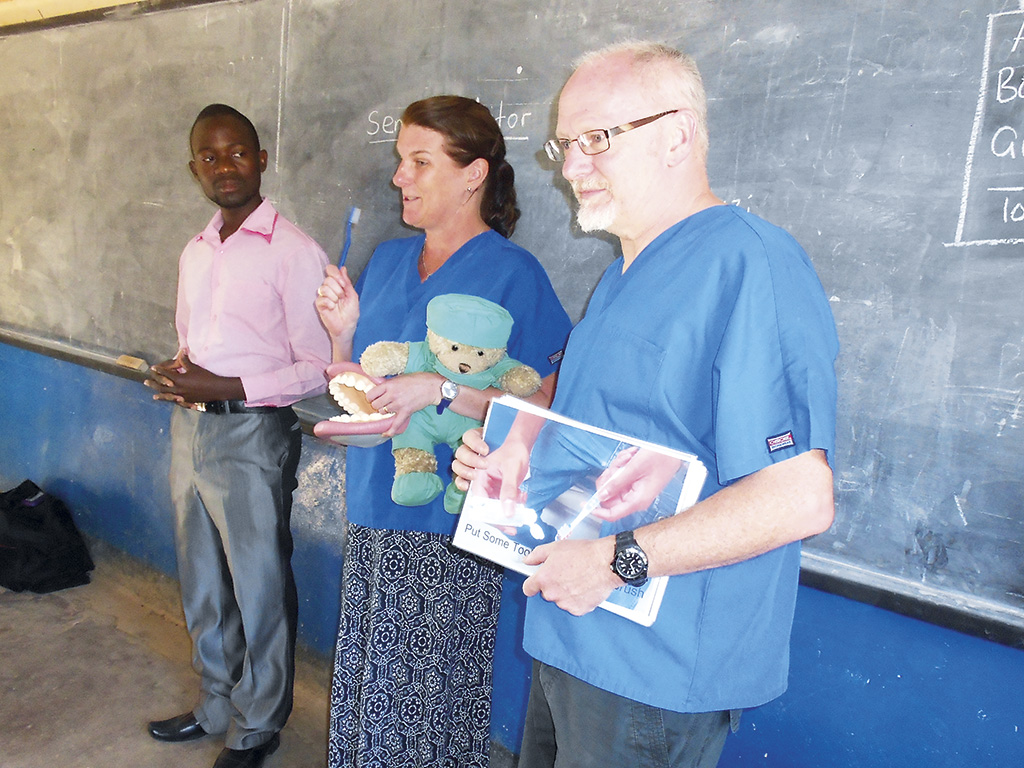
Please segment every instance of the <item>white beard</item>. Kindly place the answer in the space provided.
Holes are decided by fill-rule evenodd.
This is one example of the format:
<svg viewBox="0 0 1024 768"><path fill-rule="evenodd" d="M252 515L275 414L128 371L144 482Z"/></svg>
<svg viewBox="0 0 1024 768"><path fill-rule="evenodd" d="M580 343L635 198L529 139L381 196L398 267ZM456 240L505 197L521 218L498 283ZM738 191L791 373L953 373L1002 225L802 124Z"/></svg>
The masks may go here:
<svg viewBox="0 0 1024 768"><path fill-rule="evenodd" d="M580 201L580 192L589 189L580 185L574 184L573 188L579 206L577 212L577 223L584 232L605 231L610 231L618 213L617 204L613 197L603 202L592 202L584 203ZM592 187L596 188L607 189L606 187Z"/></svg>
<svg viewBox="0 0 1024 768"><path fill-rule="evenodd" d="M615 211L612 205L608 204L600 206L581 206L577 212L577 223L584 232L609 231L615 219Z"/></svg>

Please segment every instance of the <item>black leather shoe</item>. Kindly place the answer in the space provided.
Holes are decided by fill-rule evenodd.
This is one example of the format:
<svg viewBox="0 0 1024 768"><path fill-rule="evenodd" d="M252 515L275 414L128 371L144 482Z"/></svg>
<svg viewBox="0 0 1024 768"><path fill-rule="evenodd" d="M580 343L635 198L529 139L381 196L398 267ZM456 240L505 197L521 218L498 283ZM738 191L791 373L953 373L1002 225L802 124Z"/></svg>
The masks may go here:
<svg viewBox="0 0 1024 768"><path fill-rule="evenodd" d="M156 740L167 742L184 742L199 739L208 735L196 719L191 711L166 720L150 722L148 728L149 734Z"/></svg>
<svg viewBox="0 0 1024 768"><path fill-rule="evenodd" d="M266 757L276 751L280 744L280 735L276 732L268 741L261 745L247 749L237 750L226 748L222 750L214 765L214 768L261 768Z"/></svg>

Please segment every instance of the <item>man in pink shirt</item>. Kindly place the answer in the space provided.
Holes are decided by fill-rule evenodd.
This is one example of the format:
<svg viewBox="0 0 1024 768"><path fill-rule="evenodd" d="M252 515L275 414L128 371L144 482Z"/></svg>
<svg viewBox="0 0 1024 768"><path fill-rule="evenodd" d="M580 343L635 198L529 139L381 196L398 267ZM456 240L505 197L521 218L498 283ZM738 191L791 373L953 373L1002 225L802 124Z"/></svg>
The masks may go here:
<svg viewBox="0 0 1024 768"><path fill-rule="evenodd" d="M152 738L170 742L190 741L212 734L225 734L225 745L214 768L258 768L279 744L279 733L291 712L297 601L290 561L292 549L289 518L301 442L299 422L290 404L325 390L324 371L330 359L330 342L313 305L327 260L323 250L260 196L260 180L268 160L251 121L232 107L214 103L200 112L190 133L191 172L208 198L220 208L206 228L187 245L180 258L176 321L180 349L174 359L153 366L146 384L157 391L153 398L177 403L171 425L172 447L170 485L176 513L176 547L184 611L194 646L193 665L202 678L199 704L187 713L148 724Z"/></svg>

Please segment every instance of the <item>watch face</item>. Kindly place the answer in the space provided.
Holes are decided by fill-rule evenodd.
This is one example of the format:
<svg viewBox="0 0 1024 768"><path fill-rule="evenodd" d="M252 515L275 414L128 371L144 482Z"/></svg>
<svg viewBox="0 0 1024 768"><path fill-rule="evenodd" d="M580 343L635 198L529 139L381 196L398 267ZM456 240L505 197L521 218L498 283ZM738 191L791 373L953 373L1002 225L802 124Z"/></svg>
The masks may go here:
<svg viewBox="0 0 1024 768"><path fill-rule="evenodd" d="M458 385L450 380L447 380L441 384L441 393L444 398L449 399L453 399L457 396L459 389Z"/></svg>
<svg viewBox="0 0 1024 768"><path fill-rule="evenodd" d="M646 577L647 567L647 557L638 546L631 546L624 549L617 554L615 560L615 569L618 575L626 582Z"/></svg>

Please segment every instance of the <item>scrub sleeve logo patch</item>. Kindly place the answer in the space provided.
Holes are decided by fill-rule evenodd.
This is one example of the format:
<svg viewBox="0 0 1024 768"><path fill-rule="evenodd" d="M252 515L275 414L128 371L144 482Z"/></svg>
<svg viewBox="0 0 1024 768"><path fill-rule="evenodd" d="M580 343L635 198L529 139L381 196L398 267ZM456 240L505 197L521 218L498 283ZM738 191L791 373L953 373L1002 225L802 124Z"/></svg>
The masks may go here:
<svg viewBox="0 0 1024 768"><path fill-rule="evenodd" d="M788 431L784 433L767 438L766 442L769 453L773 453L786 448L790 448L795 446L795 442L792 431Z"/></svg>

